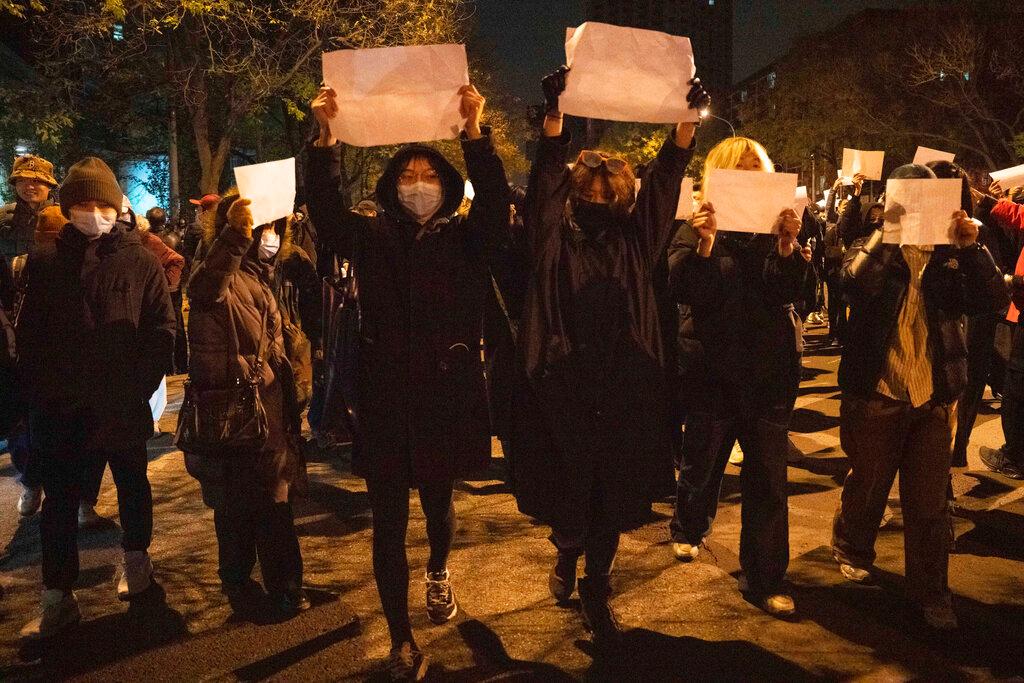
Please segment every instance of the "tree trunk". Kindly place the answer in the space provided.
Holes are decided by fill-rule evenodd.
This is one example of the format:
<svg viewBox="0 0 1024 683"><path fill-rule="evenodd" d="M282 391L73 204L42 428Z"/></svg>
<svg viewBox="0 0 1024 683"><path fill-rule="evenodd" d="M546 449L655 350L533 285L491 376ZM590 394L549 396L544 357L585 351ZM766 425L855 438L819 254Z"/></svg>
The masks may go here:
<svg viewBox="0 0 1024 683"><path fill-rule="evenodd" d="M169 203L168 212L170 216L168 224L173 225L180 213L180 196L178 154L177 122L176 109L171 105L169 120L169 148L168 152L169 162Z"/></svg>

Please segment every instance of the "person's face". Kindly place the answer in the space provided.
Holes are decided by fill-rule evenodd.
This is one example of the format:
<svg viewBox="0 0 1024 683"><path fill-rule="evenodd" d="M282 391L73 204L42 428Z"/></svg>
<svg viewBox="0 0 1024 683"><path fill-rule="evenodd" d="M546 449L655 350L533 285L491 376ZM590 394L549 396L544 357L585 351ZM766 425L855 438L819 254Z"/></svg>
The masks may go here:
<svg viewBox="0 0 1024 683"><path fill-rule="evenodd" d="M32 178L20 178L15 181L16 193L22 200L31 204L37 204L46 201L49 196L50 190L50 186L40 180Z"/></svg>
<svg viewBox="0 0 1024 683"><path fill-rule="evenodd" d="M612 197L612 193L605 180L600 176L595 176L592 180L589 186L585 186L580 193L580 198L586 201L599 204L607 204L611 203Z"/></svg>
<svg viewBox="0 0 1024 683"><path fill-rule="evenodd" d="M416 157L410 160L399 176L398 181L399 185L411 185L419 182L423 182L430 185L440 186L441 182L437 172L426 158L420 157Z"/></svg>
<svg viewBox="0 0 1024 683"><path fill-rule="evenodd" d="M869 222L874 223L880 222L882 220L883 212L882 208L878 207L872 207L869 211Z"/></svg>
<svg viewBox="0 0 1024 683"><path fill-rule="evenodd" d="M99 211L103 217L109 220L116 220L118 214L118 210L104 203L93 200L82 201L71 206L71 211L84 211L88 212Z"/></svg>
<svg viewBox="0 0 1024 683"><path fill-rule="evenodd" d="M748 150L744 152L739 161L736 168L737 170L756 171L763 171L764 169L760 158L753 150Z"/></svg>

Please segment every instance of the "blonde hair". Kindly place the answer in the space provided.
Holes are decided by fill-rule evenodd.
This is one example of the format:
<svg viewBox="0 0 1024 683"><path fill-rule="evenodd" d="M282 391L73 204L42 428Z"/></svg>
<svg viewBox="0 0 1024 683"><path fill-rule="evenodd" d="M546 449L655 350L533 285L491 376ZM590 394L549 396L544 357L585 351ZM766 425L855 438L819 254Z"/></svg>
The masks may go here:
<svg viewBox="0 0 1024 683"><path fill-rule="evenodd" d="M701 185L701 197L706 196L708 187L710 171L714 169L736 169L744 155L749 152L753 153L760 159L763 172L774 172L774 165L764 147L756 141L747 137L737 136L727 138L716 145L708 154L705 161Z"/></svg>
<svg viewBox="0 0 1024 683"><path fill-rule="evenodd" d="M636 183L634 171L627 161L622 170L616 174L611 173L604 163L597 168L590 168L582 162L583 151L580 155L571 172L571 179L573 188L576 194L581 194L587 189L591 187L596 178L600 178L603 185L612 195L609 205L613 212L620 215L626 215L636 200ZM609 158L607 154L600 153L605 159Z"/></svg>

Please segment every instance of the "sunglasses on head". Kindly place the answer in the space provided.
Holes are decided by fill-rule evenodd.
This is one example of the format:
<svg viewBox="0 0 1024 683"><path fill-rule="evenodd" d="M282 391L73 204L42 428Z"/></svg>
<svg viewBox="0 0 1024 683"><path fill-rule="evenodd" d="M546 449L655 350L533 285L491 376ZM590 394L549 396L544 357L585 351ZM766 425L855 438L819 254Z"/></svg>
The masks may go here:
<svg viewBox="0 0 1024 683"><path fill-rule="evenodd" d="M604 165L611 174L616 175L620 173L626 168L627 164L625 160L614 157L610 157L599 152L591 150L584 150L580 156L580 162L590 168L596 169Z"/></svg>

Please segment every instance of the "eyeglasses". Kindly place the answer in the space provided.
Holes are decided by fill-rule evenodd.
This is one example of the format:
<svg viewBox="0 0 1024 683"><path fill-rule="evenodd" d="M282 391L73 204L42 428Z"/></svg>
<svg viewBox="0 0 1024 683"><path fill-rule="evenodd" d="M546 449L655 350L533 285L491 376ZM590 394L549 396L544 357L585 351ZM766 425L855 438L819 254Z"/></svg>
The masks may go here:
<svg viewBox="0 0 1024 683"><path fill-rule="evenodd" d="M604 165L612 175L617 175L623 171L627 166L627 162L621 158L611 157L596 151L590 150L583 150L580 155L579 161L589 168L597 169Z"/></svg>

